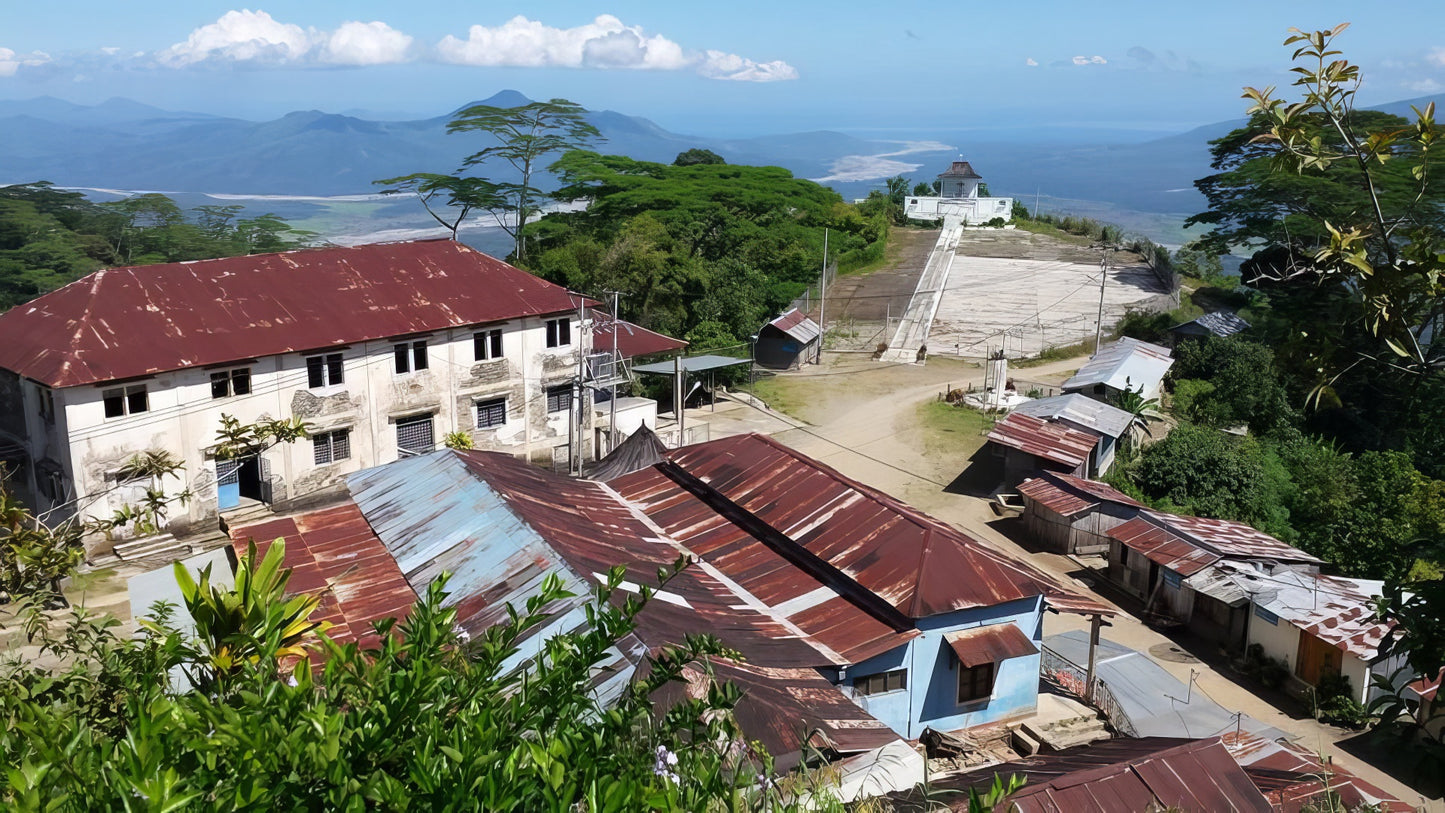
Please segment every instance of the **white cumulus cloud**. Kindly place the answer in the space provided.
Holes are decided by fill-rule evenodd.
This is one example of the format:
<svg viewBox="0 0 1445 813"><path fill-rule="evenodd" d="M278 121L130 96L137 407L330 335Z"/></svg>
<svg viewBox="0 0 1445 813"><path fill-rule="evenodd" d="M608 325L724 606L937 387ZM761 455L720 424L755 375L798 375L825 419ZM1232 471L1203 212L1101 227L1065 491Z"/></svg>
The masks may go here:
<svg viewBox="0 0 1445 813"><path fill-rule="evenodd" d="M1445 67L1445 48L1437 48L1426 55L1426 60L1435 65Z"/></svg>
<svg viewBox="0 0 1445 813"><path fill-rule="evenodd" d="M1439 81L1429 78L1404 83L1404 86L1409 90L1420 93L1434 93L1445 88Z"/></svg>
<svg viewBox="0 0 1445 813"><path fill-rule="evenodd" d="M758 62L738 55L715 50L689 51L662 35L647 35L641 27L625 25L618 17L602 14L589 23L569 28L556 28L520 15L496 27L472 25L465 40L448 34L436 46L436 56L444 62L478 66L561 67L576 68L622 68L663 70L691 69L710 78L743 81L774 81L798 78L796 69L782 61Z"/></svg>
<svg viewBox="0 0 1445 813"><path fill-rule="evenodd" d="M1076 56L1072 57L1073 64L1078 66L1107 64L1107 60L1103 57L1098 55L1092 56Z"/></svg>
<svg viewBox="0 0 1445 813"><path fill-rule="evenodd" d="M1029 67L1037 67L1039 64L1034 58L1030 57L1026 58L1025 65Z"/></svg>
<svg viewBox="0 0 1445 813"><path fill-rule="evenodd" d="M162 65L179 68L205 63L226 63L270 66L311 64L357 66L403 62L409 58L413 38L381 22L347 21L330 32L277 21L265 11L231 10L214 22L194 29L185 42L177 43L157 53L156 60Z"/></svg>
<svg viewBox="0 0 1445 813"><path fill-rule="evenodd" d="M172 67L184 67L208 61L284 64L302 61L312 49L314 33L293 24L280 23L264 11L234 10L222 15L216 22L194 29L185 42L175 44L155 55L160 63Z"/></svg>
<svg viewBox="0 0 1445 813"><path fill-rule="evenodd" d="M44 52L36 51L22 54L8 48L0 47L0 77L8 77L16 75L21 67L32 67L42 65L50 61L50 56Z"/></svg>
<svg viewBox="0 0 1445 813"><path fill-rule="evenodd" d="M366 23L352 21L344 23L328 36L320 50L319 59L330 64L357 66L400 63L408 59L413 41L412 37L378 21Z"/></svg>

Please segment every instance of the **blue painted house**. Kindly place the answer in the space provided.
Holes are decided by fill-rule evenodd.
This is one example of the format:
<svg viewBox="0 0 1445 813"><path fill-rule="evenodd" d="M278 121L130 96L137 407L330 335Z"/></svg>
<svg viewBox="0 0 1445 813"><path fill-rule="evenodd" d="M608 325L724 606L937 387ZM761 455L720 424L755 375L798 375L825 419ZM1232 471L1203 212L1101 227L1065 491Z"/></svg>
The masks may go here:
<svg viewBox="0 0 1445 813"><path fill-rule="evenodd" d="M945 524L766 437L746 434L671 451L666 461L611 480L607 485L697 556L828 656L833 664L819 670L864 709L906 738L917 738L925 728L954 730L1027 716L1036 709L1043 613L1047 610L1109 614L1104 607L1066 591L1052 579Z"/></svg>

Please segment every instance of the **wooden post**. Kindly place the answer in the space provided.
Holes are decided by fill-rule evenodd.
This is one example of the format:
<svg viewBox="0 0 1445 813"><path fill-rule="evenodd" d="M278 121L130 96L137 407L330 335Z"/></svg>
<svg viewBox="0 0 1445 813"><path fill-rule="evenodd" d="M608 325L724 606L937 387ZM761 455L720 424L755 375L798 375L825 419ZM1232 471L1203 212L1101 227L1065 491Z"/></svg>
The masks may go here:
<svg viewBox="0 0 1445 813"><path fill-rule="evenodd" d="M1093 698L1097 659L1097 650L1100 638L1100 632L1102 624L1102 615L1096 614L1090 616L1090 631L1088 663L1084 693L1085 702L1092 702Z"/></svg>

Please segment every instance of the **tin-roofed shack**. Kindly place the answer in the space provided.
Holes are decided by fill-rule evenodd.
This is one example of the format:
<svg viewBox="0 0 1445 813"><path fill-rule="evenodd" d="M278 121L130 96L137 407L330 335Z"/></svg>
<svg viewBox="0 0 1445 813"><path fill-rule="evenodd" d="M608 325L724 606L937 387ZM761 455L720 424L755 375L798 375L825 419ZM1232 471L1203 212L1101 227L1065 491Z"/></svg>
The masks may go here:
<svg viewBox="0 0 1445 813"><path fill-rule="evenodd" d="M775 370L793 369L813 360L813 354L822 335L818 324L796 308L788 311L763 326L759 331L755 345L755 360L758 366Z"/></svg>
<svg viewBox="0 0 1445 813"><path fill-rule="evenodd" d="M1053 551L1081 555L1107 554L1110 549L1109 530L1136 517L1144 506L1121 492L1104 483L1047 471L1019 485L1018 490L1024 501L1023 519L1029 535Z"/></svg>
<svg viewBox="0 0 1445 813"><path fill-rule="evenodd" d="M1045 419L1015 411L998 421L986 437L985 449L1001 461L1005 487L1011 487L1044 471L1058 472L1080 477L1090 477L1096 474L1094 462L1100 439L1099 433L1075 427L1061 420Z"/></svg>
<svg viewBox="0 0 1445 813"><path fill-rule="evenodd" d="M1066 392L1078 392L1095 399L1112 403L1122 391L1127 389L1140 393L1145 399L1158 398L1163 380L1173 363L1172 350L1125 336L1100 348L1061 388Z"/></svg>

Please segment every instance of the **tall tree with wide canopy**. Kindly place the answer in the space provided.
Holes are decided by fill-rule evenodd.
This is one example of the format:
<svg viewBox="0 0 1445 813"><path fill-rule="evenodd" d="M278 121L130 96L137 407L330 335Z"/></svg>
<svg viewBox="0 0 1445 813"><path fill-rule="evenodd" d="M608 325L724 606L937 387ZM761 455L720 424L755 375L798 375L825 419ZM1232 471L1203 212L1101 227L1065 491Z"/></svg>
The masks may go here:
<svg viewBox="0 0 1445 813"><path fill-rule="evenodd" d="M497 142L469 155L455 175L416 173L375 182L392 187L388 192L410 192L417 195L431 216L451 231L454 240L464 219L473 211L489 212L514 241L514 259L525 261L526 247L525 225L549 197L534 181L545 157L584 147L602 137L599 131L585 119L586 109L565 99L556 98L509 108L477 104L458 111L447 125L447 133L479 133ZM503 180L461 174L482 167L495 167L499 161L511 167L511 174ZM444 219L431 204L436 199L453 211Z"/></svg>

